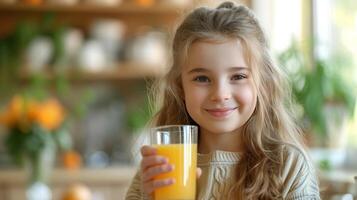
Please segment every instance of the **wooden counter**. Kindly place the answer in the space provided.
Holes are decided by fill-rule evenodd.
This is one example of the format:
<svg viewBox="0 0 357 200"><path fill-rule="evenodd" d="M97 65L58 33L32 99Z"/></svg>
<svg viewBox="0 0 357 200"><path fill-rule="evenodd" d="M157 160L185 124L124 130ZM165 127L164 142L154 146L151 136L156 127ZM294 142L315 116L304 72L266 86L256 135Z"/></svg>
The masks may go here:
<svg viewBox="0 0 357 200"><path fill-rule="evenodd" d="M89 187L93 195L104 200L124 199L126 191L137 169L135 166L124 166L120 167L116 167L99 169L89 169L87 168L74 171L69 171L62 169L55 169L52 174L49 181L49 186L50 186L54 196L53 200L61 200L61 197L66 189L72 184L77 183L83 184ZM26 177L25 171L21 170L0 170L0 199L9 200L14 200L25 199Z"/></svg>

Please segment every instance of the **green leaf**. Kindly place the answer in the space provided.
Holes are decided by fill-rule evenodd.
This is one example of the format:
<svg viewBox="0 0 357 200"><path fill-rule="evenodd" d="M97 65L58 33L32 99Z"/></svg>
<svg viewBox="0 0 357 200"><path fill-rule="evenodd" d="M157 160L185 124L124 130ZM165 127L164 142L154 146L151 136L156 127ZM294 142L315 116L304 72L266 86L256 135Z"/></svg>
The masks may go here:
<svg viewBox="0 0 357 200"><path fill-rule="evenodd" d="M330 171L332 168L332 166L329 160L325 159L323 161L322 159L319 163L319 168L322 170L326 171Z"/></svg>
<svg viewBox="0 0 357 200"><path fill-rule="evenodd" d="M71 136L66 126L62 126L62 127L52 133L52 135L57 145L61 151L64 151L72 149L73 145Z"/></svg>

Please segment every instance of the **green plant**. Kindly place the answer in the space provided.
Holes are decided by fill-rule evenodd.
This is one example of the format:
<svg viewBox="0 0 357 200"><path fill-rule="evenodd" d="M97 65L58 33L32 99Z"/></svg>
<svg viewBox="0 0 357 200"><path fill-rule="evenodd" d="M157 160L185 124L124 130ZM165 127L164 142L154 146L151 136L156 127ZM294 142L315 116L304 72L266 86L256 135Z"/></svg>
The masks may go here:
<svg viewBox="0 0 357 200"><path fill-rule="evenodd" d="M303 126L315 132L321 137L326 136L327 130L327 116L324 109L327 104L339 105L345 108L351 117L353 114L356 97L350 82L346 81L341 74L341 70L344 66L339 66L339 62L336 58L329 60L315 60L313 65L309 65L309 63L302 53L295 42L289 48L278 56L278 59L281 65L285 67L288 72L296 102L302 107L302 121L309 122Z"/></svg>
<svg viewBox="0 0 357 200"><path fill-rule="evenodd" d="M0 90L2 95L8 96L15 90L19 88L20 82L23 81L23 68L26 64L24 61L24 55L29 45L36 37L43 36L50 38L53 44L54 51L51 62L51 66L55 66L61 64L64 56L64 45L63 38L66 27L62 25L58 26L55 22L55 18L53 14L45 14L39 22L29 21L21 21L16 24L14 31L0 38ZM39 88L39 80L43 79L42 74L38 73L39 74L25 74L28 79L28 88L34 88L33 85L36 85L37 92ZM54 80L56 86L62 86L59 91L63 93L63 86L65 83L57 73L53 80Z"/></svg>

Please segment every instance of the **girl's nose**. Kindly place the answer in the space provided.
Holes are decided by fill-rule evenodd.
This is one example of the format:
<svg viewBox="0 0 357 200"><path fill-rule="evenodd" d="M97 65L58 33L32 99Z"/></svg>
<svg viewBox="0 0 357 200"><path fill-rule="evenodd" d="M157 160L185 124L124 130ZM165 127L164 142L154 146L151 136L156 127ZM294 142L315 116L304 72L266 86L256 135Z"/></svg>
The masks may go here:
<svg viewBox="0 0 357 200"><path fill-rule="evenodd" d="M212 89L210 99L217 102L229 100L232 96L232 94L229 86L221 83L222 84L217 84L216 86L212 87Z"/></svg>

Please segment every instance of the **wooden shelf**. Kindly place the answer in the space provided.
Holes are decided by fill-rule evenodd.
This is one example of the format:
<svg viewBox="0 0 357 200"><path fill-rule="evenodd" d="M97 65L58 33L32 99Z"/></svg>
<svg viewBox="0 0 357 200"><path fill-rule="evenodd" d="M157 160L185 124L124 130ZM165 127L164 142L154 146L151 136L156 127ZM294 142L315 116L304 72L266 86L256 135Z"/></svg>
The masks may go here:
<svg viewBox="0 0 357 200"><path fill-rule="evenodd" d="M140 15L145 14L163 15L172 14L177 14L184 8L175 6L165 5L160 5L149 7L142 7L135 5L129 4L125 4L114 6L104 6L88 4L80 4L74 5L57 5L45 4L37 6L28 5L24 4L0 4L0 12L24 13L25 12L41 12L39 13L45 12L66 13L89 14L140 14Z"/></svg>
<svg viewBox="0 0 357 200"><path fill-rule="evenodd" d="M126 34L131 35L137 32L142 27L158 27L164 30L170 31L180 15L184 12L185 8L181 7L166 5L159 5L146 8L131 4L125 3L115 6L106 6L92 5L80 3L80 4L67 6L63 5L57 5L45 4L37 6L33 6L24 4L0 4L0 23L2 26L0 30L0 36L9 34L15 29L16 25L19 21L41 21L45 15L50 13L55 15L55 25L70 25L87 31L91 24L99 19L114 19L124 22L126 29Z"/></svg>
<svg viewBox="0 0 357 200"><path fill-rule="evenodd" d="M92 72L76 70L70 70L62 73L63 75L71 81L91 82L102 81L119 81L124 80L145 79L158 78L163 76L165 72L164 67L146 65L131 63L127 63L123 64L119 64L111 69L106 70L98 72ZM22 80L29 80L31 76L40 75L47 79L53 79L61 73L59 73L55 73L51 71L48 71L32 73L27 71L23 71L20 76Z"/></svg>

